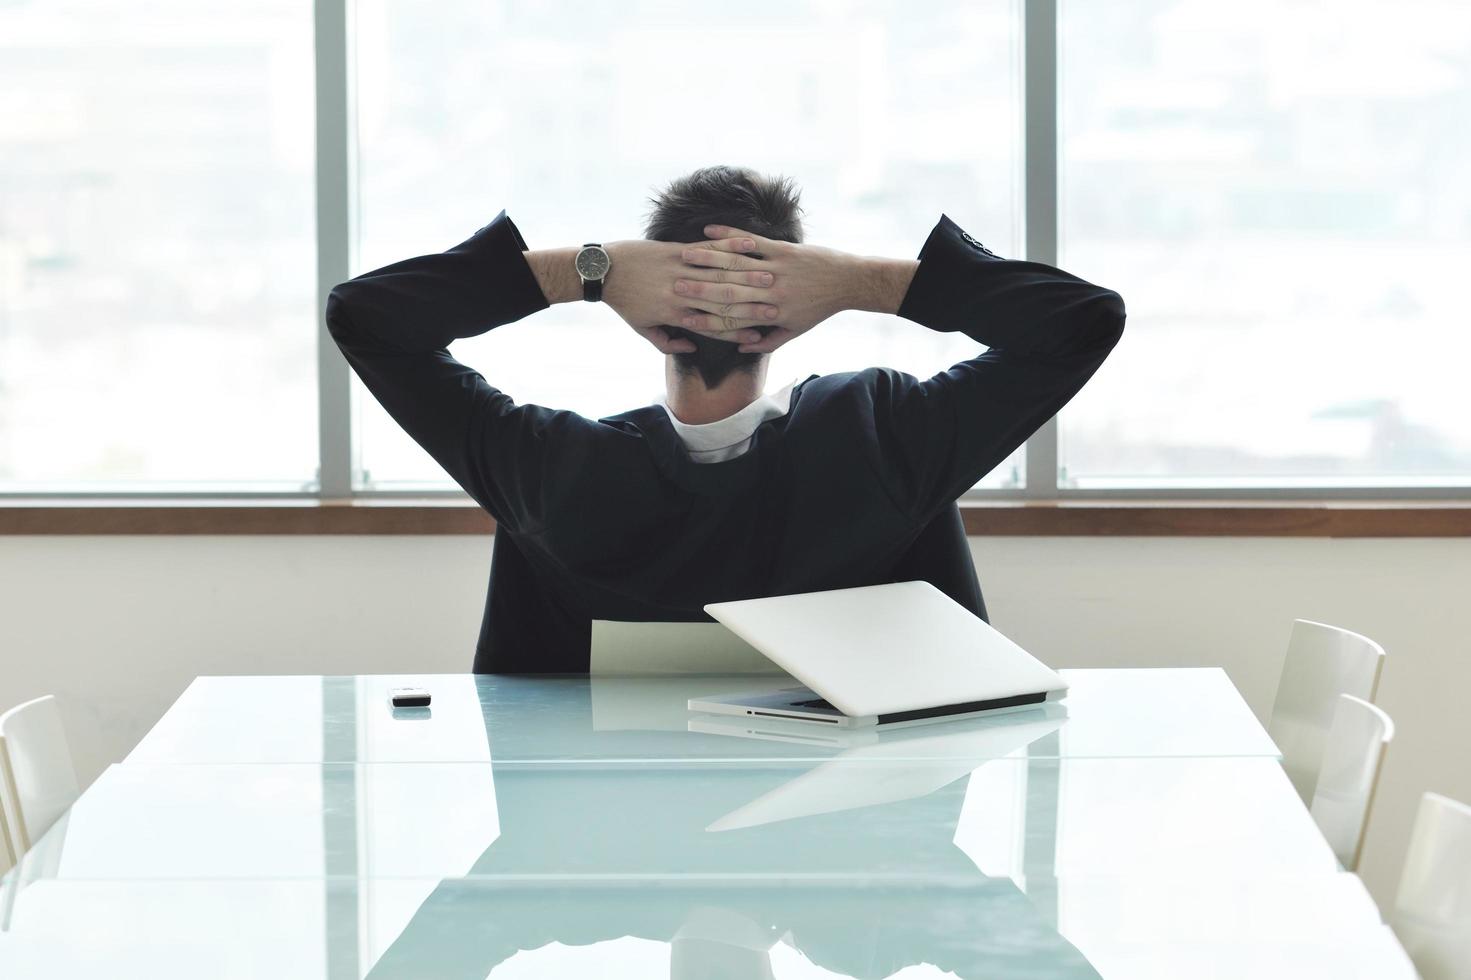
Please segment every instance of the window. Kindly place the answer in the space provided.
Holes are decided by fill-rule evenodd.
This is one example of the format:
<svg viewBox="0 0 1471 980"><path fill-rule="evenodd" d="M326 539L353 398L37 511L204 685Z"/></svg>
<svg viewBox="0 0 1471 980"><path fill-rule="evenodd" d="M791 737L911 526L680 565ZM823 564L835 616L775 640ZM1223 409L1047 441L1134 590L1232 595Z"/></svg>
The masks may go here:
<svg viewBox="0 0 1471 980"><path fill-rule="evenodd" d="M359 229L357 272L455 244L507 207L533 249L639 235L652 189L698 166L726 162L793 176L802 185L808 239L859 252L913 255L944 209L1003 254L1018 254L1019 116L1016 16L1009 1L900 7L889 3L772 2L745 4L735 19L727 8L651 3L592 5L571 0L536 5L362 0L355 6ZM604 308L567 304L454 346L455 353L519 401L569 408L595 418L651 403L663 392L663 357ZM975 342L888 317L848 313L773 354L770 383L881 364L927 377L974 353ZM441 468L408 439L364 391L358 392L362 463L370 486L448 485ZM989 485L1016 485L1021 463L1014 459L992 472Z"/></svg>
<svg viewBox="0 0 1471 980"><path fill-rule="evenodd" d="M1123 292L1131 311L1125 339L1095 380L1061 415L1061 463L1065 486L1287 486L1442 483L1471 481L1471 403L1464 385L1471 344L1464 294L1471 242L1471 8L1454 3L1218 3L1207 0L1130 0L1119 4L1065 3L1060 28L1061 264Z"/></svg>
<svg viewBox="0 0 1471 980"><path fill-rule="evenodd" d="M1471 243L1471 9L1455 0L1213 3L1208 0L999 0L901 5L877 0L752 0L739 10L645 0L614 5L498 0L248 0L219 9L172 0L130 6L94 0L11 0L0 12L0 493L256 493L298 496L454 490L451 483L364 392L335 353L320 359L321 296L338 278L458 243L506 207L535 248L639 235L651 191L693 167L720 161L793 176L803 186L809 239L857 251L912 255L943 210L1001 254L1050 256L1054 204L1058 264L1125 294L1131 322L1121 345L1082 394L1032 440L1030 487L1024 449L981 481L981 496L1463 494L1471 483L1471 412L1464 379L1471 348L1463 295ZM657 400L663 359L604 308L570 303L456 345L456 354L516 398L601 416ZM881 364L926 376L974 353L973 342L886 317L848 313L777 352L770 383ZM1024 155L1057 150L1057 189L1040 166L1026 198Z"/></svg>
<svg viewBox="0 0 1471 980"><path fill-rule="evenodd" d="M317 461L311 6L289 0L258 0L221 7L172 0L138 5L89 0L50 0L0 5L0 382L0 490L268 485L299 490L311 484Z"/></svg>

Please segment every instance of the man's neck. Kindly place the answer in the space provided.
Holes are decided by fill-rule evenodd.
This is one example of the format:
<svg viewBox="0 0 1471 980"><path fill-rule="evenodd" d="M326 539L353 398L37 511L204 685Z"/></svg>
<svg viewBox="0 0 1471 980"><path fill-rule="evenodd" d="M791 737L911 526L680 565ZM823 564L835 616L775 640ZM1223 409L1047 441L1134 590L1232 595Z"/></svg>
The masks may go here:
<svg viewBox="0 0 1471 980"><path fill-rule="evenodd" d="M737 413L759 399L764 391L766 372L765 358L755 371L732 371L716 388L707 388L697 374L686 375L677 371L671 362L666 369L666 396L669 409L679 421L688 425L699 425L719 421Z"/></svg>

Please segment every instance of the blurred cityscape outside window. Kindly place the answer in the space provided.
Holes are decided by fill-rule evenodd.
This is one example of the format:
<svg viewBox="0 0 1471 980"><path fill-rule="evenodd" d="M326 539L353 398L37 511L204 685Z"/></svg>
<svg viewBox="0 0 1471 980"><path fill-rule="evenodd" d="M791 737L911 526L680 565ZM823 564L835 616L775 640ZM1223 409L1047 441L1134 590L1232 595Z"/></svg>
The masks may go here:
<svg viewBox="0 0 1471 980"><path fill-rule="evenodd" d="M1399 3L1177 0L1126 0L1104 4L1064 2L1060 19L1061 264L1122 292L1131 312L1124 340L1094 381L1060 416L1060 457L1064 487L1293 486L1471 482L1471 398L1465 378L1471 358L1471 316L1464 297L1471 261L1471 7L1464 3L1416 0Z"/></svg>
<svg viewBox="0 0 1471 980"><path fill-rule="evenodd" d="M247 487L298 490L311 486L317 463L313 58L312 5L289 0L252 0L223 7L171 0L125 5L102 0L23 0L0 5L0 490Z"/></svg>
<svg viewBox="0 0 1471 980"><path fill-rule="evenodd" d="M650 193L670 179L709 164L741 165L793 177L802 188L807 240L861 253L914 256L943 210L1003 256L1019 253L1019 15L1010 0L919 5L831 0L744 3L735 18L727 8L641 0L613 5L577 2L485 3L480 0L360 0L355 6L359 229L356 271L452 246L506 208L533 249L641 236ZM568 303L454 346L454 353L515 399L600 417L655 402L663 392L663 357L604 307ZM976 353L976 342L891 317L850 312L837 317L772 354L768 388L804 377L883 365L926 377ZM448 485L443 473L359 387L357 413L362 463L371 487ZM1020 452L991 473L983 485L1016 486L1023 475Z"/></svg>
<svg viewBox="0 0 1471 980"><path fill-rule="evenodd" d="M1078 489L1439 485L1471 482L1470 319L1461 300L1471 243L1471 7L1441 0L1320 6L1296 1L1123 0L1109 4L1059 3L1060 265L1125 294L1131 323L1119 350L1060 418L1060 485ZM210 10L172 0L125 8L95 0L12 0L0 13L0 490L311 489L317 460L313 21L310 4L264 0ZM355 273L458 243L506 207L535 248L639 236L651 192L694 167L723 162L791 176L803 187L808 240L860 252L914 255L942 210L1002 255L1021 257L1021 6L1011 0L916 6L834 0L748 3L739 17L653 0L621 4L352 1ZM663 358L603 307L569 303L455 346L456 354L518 400L606 416L659 398ZM974 342L888 317L845 313L773 355L770 383L883 364L926 377L975 352ZM445 476L358 387L353 414L365 489L451 488ZM985 478L983 489L1021 485L1022 451Z"/></svg>

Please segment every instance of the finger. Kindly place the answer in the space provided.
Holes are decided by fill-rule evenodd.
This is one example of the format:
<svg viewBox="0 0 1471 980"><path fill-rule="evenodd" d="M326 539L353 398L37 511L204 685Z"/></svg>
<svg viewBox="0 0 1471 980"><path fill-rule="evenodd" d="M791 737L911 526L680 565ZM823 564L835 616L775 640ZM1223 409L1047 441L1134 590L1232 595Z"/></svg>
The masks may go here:
<svg viewBox="0 0 1471 980"><path fill-rule="evenodd" d="M729 332L724 331L709 333L693 328L689 328L688 332L709 340L713 340L734 345L753 344L759 341L762 335L759 331L750 328Z"/></svg>
<svg viewBox="0 0 1471 980"><path fill-rule="evenodd" d="M714 329L699 325L684 328L686 335L696 335L702 338L714 340L738 345L759 342L763 335L760 330L750 327L741 327L737 326L734 330L726 328L717 316Z"/></svg>
<svg viewBox="0 0 1471 980"><path fill-rule="evenodd" d="M708 336L714 336L723 339L733 339L730 335L759 326L765 325L764 321L753 319L742 319L694 310L688 310L682 317L679 325Z"/></svg>
<svg viewBox="0 0 1471 980"><path fill-rule="evenodd" d="M682 259L687 265L743 272L755 269L760 260L751 256L697 246L690 246L682 251Z"/></svg>
<svg viewBox="0 0 1471 980"><path fill-rule="evenodd" d="M739 253L760 252L762 244L767 241L759 236L742 233L737 233L730 236L712 236L711 240L691 244L689 248Z"/></svg>
<svg viewBox="0 0 1471 980"><path fill-rule="evenodd" d="M747 231L730 226L713 224L705 226L704 232L709 239L720 241L734 241L743 242L748 240L755 243L753 248L731 249L737 251L753 251L768 255L779 249L781 243Z"/></svg>
<svg viewBox="0 0 1471 980"><path fill-rule="evenodd" d="M712 282L689 279L677 279L673 286L673 291L683 297L688 301L699 300L721 304L740 303L756 303L768 301L771 295L764 288L731 283ZM689 305L699 305L692 302Z"/></svg>
<svg viewBox="0 0 1471 980"><path fill-rule="evenodd" d="M769 272L756 270L736 271L719 268L709 268L688 266L681 270L681 276L688 280L698 280L703 282L732 283L760 288L770 287L774 282L774 275Z"/></svg>
<svg viewBox="0 0 1471 980"><path fill-rule="evenodd" d="M770 323L779 317L779 309L775 306L763 303L722 303L697 299L687 300L689 310L711 313L726 318L733 318L737 320Z"/></svg>
<svg viewBox="0 0 1471 980"><path fill-rule="evenodd" d="M761 340L741 343L738 348L739 353L771 353L799 335L799 334L784 327L777 327L770 330Z"/></svg>

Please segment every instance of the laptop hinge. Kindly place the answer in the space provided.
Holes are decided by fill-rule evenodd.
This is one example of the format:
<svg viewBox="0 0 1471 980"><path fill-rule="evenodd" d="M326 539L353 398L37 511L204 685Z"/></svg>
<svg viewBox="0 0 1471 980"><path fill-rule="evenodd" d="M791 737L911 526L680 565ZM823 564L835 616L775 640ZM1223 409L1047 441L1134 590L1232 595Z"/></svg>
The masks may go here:
<svg viewBox="0 0 1471 980"><path fill-rule="evenodd" d="M929 708L910 710L878 715L878 724L891 723L957 714L982 711L1045 702L1047 695L1045 691L1033 694L1029 694Z"/></svg>
<svg viewBox="0 0 1471 980"><path fill-rule="evenodd" d="M836 718L826 718L813 715L792 713L770 712L753 709L747 709L747 715L767 717L804 720L835 724L840 721Z"/></svg>

